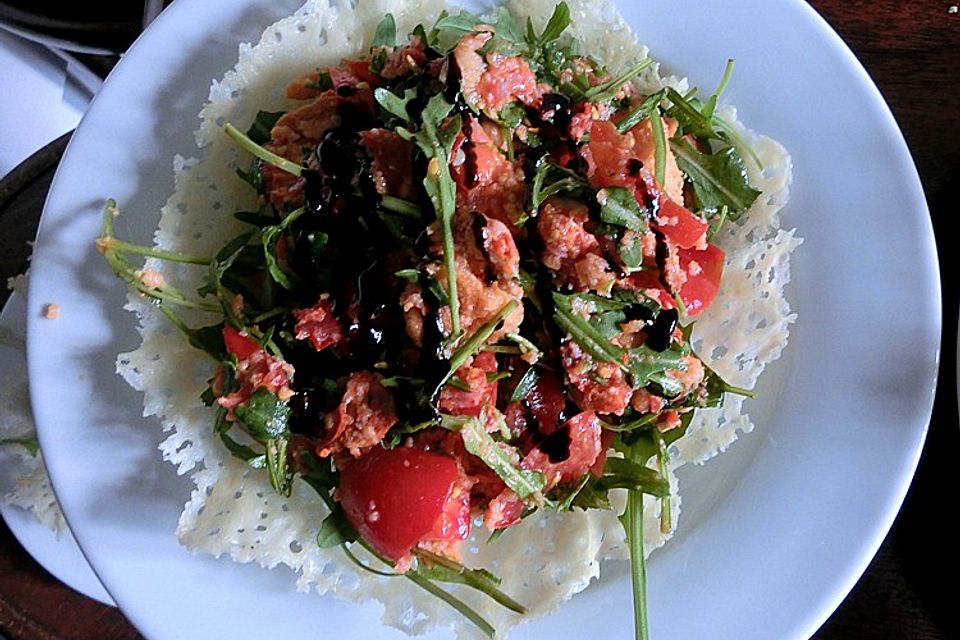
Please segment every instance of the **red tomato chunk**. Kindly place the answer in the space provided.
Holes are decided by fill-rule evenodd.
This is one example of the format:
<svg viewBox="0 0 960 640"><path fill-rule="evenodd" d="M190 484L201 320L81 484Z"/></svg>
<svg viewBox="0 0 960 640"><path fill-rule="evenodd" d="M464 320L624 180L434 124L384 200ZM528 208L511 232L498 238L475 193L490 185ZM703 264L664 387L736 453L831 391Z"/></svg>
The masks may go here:
<svg viewBox="0 0 960 640"><path fill-rule="evenodd" d="M364 456L348 465L342 472L338 496L349 521L375 550L393 560L399 560L420 543L429 540L464 540L469 532L469 492L458 491L459 470L456 462L449 456L403 446L389 451L377 446Z"/></svg>

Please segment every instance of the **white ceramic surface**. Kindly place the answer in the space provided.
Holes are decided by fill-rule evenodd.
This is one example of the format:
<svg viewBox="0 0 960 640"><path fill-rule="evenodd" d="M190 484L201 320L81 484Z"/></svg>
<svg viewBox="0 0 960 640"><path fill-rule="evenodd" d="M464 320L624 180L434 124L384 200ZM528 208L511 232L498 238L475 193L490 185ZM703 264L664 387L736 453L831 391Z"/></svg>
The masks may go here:
<svg viewBox="0 0 960 640"><path fill-rule="evenodd" d="M795 184L786 222L806 239L794 257L791 299L798 316L785 357L762 380L761 399L749 407L760 427L718 460L683 472L684 510L679 535L649 561L651 633L654 638L785 639L809 637L838 604L874 555L898 509L918 460L934 394L940 332L939 286L932 231L916 172L894 120L862 68L828 26L800 0L644 0L621 5L655 55L700 87L714 87L728 56L739 62L726 99L739 106L743 122L782 141L794 156ZM53 481L77 540L120 607L148 638L403 637L378 625L379 608L295 593L288 570L267 571L200 556L178 547L172 533L191 484L161 462L155 447L162 437L155 422L141 419L140 398L112 373L115 354L137 345L133 318L121 310L124 294L92 249L105 197L125 202L126 235L145 242L172 187L171 157L193 154L192 130L210 82L235 62L237 41L256 39L264 25L296 8L296 0L178 0L152 25L110 77L71 143L48 201L35 255L30 295L29 363L35 412ZM512 638L581 638L586 631L624 640L632 635L630 592L624 565L611 565L602 579L556 614L519 628ZM38 311L49 301L62 308L57 321L40 321Z"/></svg>

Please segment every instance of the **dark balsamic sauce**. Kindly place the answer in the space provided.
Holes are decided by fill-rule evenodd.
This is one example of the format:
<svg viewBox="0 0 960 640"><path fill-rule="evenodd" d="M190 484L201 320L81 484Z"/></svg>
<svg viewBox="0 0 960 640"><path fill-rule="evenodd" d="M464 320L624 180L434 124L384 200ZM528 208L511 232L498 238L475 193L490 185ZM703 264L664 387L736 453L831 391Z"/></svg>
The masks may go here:
<svg viewBox="0 0 960 640"><path fill-rule="evenodd" d="M484 237L487 224L486 218L478 212L474 212L473 216L472 229L474 240L486 259L484 262L484 270L482 276L488 285L493 284L497 281L497 277L493 270L493 263L487 250Z"/></svg>
<svg viewBox="0 0 960 640"><path fill-rule="evenodd" d="M341 380L352 372L377 366L376 370L387 376L408 373L409 363L408 342L403 314L399 302L403 284L394 274L400 267L394 256L399 247L379 213L380 198L371 174L372 161L365 147L360 144L360 131L377 126L371 114L351 101L345 99L337 110L341 124L328 130L316 148L314 168L303 171L306 213L294 222L291 232L295 235L294 265L304 284L298 288L296 306L312 306L321 293L329 293L334 310L346 332L346 340L318 353L302 341L296 341L288 358L297 371L295 397L291 400L292 422L300 426L315 425L322 414L337 407L325 402L314 388L320 381ZM314 244L320 233L327 235L326 245L319 248ZM412 397L414 393L398 389L397 399Z"/></svg>
<svg viewBox="0 0 960 640"><path fill-rule="evenodd" d="M460 91L462 78L462 74L459 66L452 52L446 55L446 58L440 78L444 83L443 96L448 102L455 103L463 98Z"/></svg>
<svg viewBox="0 0 960 640"><path fill-rule="evenodd" d="M571 441L569 426L564 426L551 433L542 439L536 447L547 455L550 462L556 464L564 461L569 458Z"/></svg>
<svg viewBox="0 0 960 640"><path fill-rule="evenodd" d="M669 256L669 249L664 234L657 230L653 231L656 240L655 253L655 259L658 270L661 285L669 292L673 292L666 278L666 262Z"/></svg>
<svg viewBox="0 0 960 640"><path fill-rule="evenodd" d="M572 111L573 103L567 96L556 93L546 93L542 97L540 110L537 115L540 122L552 125L561 132L566 132L569 127L572 117Z"/></svg>
<svg viewBox="0 0 960 640"><path fill-rule="evenodd" d="M324 416L329 409L322 400L318 391L314 388L301 387L290 400L291 417L289 424L292 431L296 433L312 434L323 421Z"/></svg>
<svg viewBox="0 0 960 640"><path fill-rule="evenodd" d="M646 337L645 344L651 349L658 352L663 352L669 348L672 338L673 333L677 326L678 322L678 313L676 309L666 309L659 312L652 322L647 325L644 330Z"/></svg>
<svg viewBox="0 0 960 640"><path fill-rule="evenodd" d="M654 314L649 308L641 304L635 304L627 307L624 311L625 317L627 321L635 321L637 320L647 322L652 320Z"/></svg>
<svg viewBox="0 0 960 640"><path fill-rule="evenodd" d="M469 189L475 187L477 183L478 163L477 150L475 145L469 138L465 138L460 149L464 156L463 166L464 186Z"/></svg>

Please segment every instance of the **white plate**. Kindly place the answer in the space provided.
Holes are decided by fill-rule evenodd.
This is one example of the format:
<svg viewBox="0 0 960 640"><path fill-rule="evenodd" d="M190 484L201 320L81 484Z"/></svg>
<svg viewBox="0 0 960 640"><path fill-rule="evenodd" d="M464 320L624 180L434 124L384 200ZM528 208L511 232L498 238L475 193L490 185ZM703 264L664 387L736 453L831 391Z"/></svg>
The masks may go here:
<svg viewBox="0 0 960 640"><path fill-rule="evenodd" d="M0 514L13 534L31 557L56 578L73 589L104 604L115 606L103 587L96 578L69 529L58 533L39 521L33 513L23 508L6 503L0 497ZM26 321L26 299L19 292L14 291L0 312L0 332L6 338L13 337L18 343L12 344L0 339L0 372L4 372L4 384L21 388L26 382L25 355L23 345L18 342L25 337ZM20 464L0 463L0 496L12 490L25 472ZM0 407L4 417L23 410L19 405Z"/></svg>
<svg viewBox="0 0 960 640"><path fill-rule="evenodd" d="M795 184L786 224L797 226L806 243L795 253L792 299L799 316L788 351L763 382L764 398L751 409L760 427L719 460L683 474L685 508L679 536L649 562L651 629L654 638L797 639L811 635L847 593L876 551L901 503L919 456L932 404L939 351L940 301L933 235L919 181L902 137L880 95L850 52L810 7L796 0L674 0L670 2L623 2L630 20L658 58L700 87L713 87L728 56L739 61L734 82L726 96L749 126L781 140L794 156ZM114 355L137 345L133 318L121 310L124 294L92 249L104 198L117 197L132 223L120 232L145 242L172 187L171 157L194 154L192 133L211 78L218 77L235 62L237 41L257 39L263 26L296 8L296 0L179 0L152 25L111 76L72 140L47 203L34 261L30 295L29 359L36 416L55 488L80 545L119 606L148 638L403 637L378 625L379 608L296 594L290 574L191 555L175 542L173 528L191 485L159 460L157 424L141 419L140 400L113 372ZM607 568L604 579L552 616L518 629L515 638L580 638L586 628L610 638L631 637L630 590L622 567ZM41 320L38 312L47 301L60 304L59 319Z"/></svg>

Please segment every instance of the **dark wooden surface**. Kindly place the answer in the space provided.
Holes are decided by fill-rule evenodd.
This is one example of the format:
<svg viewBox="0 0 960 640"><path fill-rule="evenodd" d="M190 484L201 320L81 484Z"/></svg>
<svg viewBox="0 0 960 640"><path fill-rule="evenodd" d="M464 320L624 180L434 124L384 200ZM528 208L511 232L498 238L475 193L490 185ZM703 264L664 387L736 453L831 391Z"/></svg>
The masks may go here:
<svg viewBox="0 0 960 640"><path fill-rule="evenodd" d="M814 637L818 640L948 640L960 637L960 617L957 610L958 540L953 523L959 485L955 470L960 444L957 409L956 359L958 294L954 256L946 226L957 213L955 190L960 183L960 13L951 12L952 3L932 0L810 0L813 5L853 49L887 99L913 153L931 208L941 260L944 318L940 382L928 438L914 482L898 518L874 560L849 596ZM27 556L0 522L0 631L12 640L126 640L140 637L119 612L88 599L59 584Z"/></svg>

